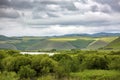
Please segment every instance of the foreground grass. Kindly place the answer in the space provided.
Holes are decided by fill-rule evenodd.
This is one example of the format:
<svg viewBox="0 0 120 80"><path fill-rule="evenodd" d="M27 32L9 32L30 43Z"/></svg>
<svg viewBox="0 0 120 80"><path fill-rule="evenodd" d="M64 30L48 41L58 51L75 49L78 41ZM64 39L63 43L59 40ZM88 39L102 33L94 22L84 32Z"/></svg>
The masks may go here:
<svg viewBox="0 0 120 80"><path fill-rule="evenodd" d="M120 71L110 70L86 70L82 72L72 73L70 74L72 78L76 78L76 80L120 80Z"/></svg>

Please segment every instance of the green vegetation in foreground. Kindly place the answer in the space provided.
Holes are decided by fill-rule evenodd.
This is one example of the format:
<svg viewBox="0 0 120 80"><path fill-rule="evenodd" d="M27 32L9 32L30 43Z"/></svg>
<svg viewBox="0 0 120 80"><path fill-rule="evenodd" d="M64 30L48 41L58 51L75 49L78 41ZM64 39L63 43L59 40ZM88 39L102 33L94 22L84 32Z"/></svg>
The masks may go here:
<svg viewBox="0 0 120 80"><path fill-rule="evenodd" d="M69 74L72 75L70 76L77 80L120 80L120 71L110 70L86 70L82 72L73 73Z"/></svg>
<svg viewBox="0 0 120 80"><path fill-rule="evenodd" d="M70 50L63 50L55 52L56 54L52 55L54 56L43 55L41 54L37 55L33 55L25 54L27 55L19 54L19 51L13 50L0 50L0 80L120 80L120 63L119 65L120 57L120 51L106 51L102 50L94 51L89 51L77 50L74 49Z"/></svg>

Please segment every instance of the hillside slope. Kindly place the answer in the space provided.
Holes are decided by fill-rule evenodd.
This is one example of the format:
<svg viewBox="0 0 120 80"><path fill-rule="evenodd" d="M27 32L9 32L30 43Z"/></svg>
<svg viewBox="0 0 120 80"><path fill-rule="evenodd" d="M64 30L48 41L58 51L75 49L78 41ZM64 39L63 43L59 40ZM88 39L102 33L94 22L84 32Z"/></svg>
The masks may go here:
<svg viewBox="0 0 120 80"><path fill-rule="evenodd" d="M0 43L0 49L10 49L17 50L17 49L14 45L10 44L6 44Z"/></svg>
<svg viewBox="0 0 120 80"><path fill-rule="evenodd" d="M43 41L32 46L26 49L29 50L41 50L39 49L44 50L49 50L53 49L62 50L71 49L75 49L77 47L75 47L69 43L68 42L64 42L54 41L47 40Z"/></svg>
<svg viewBox="0 0 120 80"><path fill-rule="evenodd" d="M95 41L88 45L87 49L98 49L103 47L107 45L108 43L104 41L100 40L96 40L98 41Z"/></svg>
<svg viewBox="0 0 120 80"><path fill-rule="evenodd" d="M106 46L105 45L105 49L120 49L120 37L116 39L110 43Z"/></svg>
<svg viewBox="0 0 120 80"><path fill-rule="evenodd" d="M95 40L87 40L80 39L73 41L69 41L69 43L70 43L78 49L83 49L87 47L90 43L94 41Z"/></svg>

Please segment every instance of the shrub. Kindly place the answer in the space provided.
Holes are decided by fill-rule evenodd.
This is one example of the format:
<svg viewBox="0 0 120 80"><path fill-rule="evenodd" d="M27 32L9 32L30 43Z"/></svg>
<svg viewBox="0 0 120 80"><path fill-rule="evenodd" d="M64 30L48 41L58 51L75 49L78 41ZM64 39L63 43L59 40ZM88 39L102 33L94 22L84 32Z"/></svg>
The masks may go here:
<svg viewBox="0 0 120 80"><path fill-rule="evenodd" d="M15 72L8 72L4 71L2 74L0 71L0 80L19 80L19 78Z"/></svg>
<svg viewBox="0 0 120 80"><path fill-rule="evenodd" d="M21 79L22 78L31 78L35 77L36 73L36 71L35 70L30 68L30 65L26 65L28 66L21 66L19 71L18 72L18 73Z"/></svg>
<svg viewBox="0 0 120 80"><path fill-rule="evenodd" d="M55 73L56 71L57 66L58 66L57 62L48 57L38 56L34 57L32 60L32 65L31 63L32 68L36 71L38 76L39 76L51 73Z"/></svg>
<svg viewBox="0 0 120 80"><path fill-rule="evenodd" d="M110 62L109 65L109 69L111 69L120 70L120 57L118 56L113 56L113 57Z"/></svg>
<svg viewBox="0 0 120 80"><path fill-rule="evenodd" d="M22 56L19 56L15 57L8 57L4 59L3 59L2 63L4 67L4 69L8 70L9 71L13 71L18 72L21 66L23 66L31 64L31 59L27 58L29 57Z"/></svg>
<svg viewBox="0 0 120 80"><path fill-rule="evenodd" d="M91 55L93 56L86 57L83 63L82 64L83 69L84 68L91 69L108 69L108 63L107 59L103 56Z"/></svg>

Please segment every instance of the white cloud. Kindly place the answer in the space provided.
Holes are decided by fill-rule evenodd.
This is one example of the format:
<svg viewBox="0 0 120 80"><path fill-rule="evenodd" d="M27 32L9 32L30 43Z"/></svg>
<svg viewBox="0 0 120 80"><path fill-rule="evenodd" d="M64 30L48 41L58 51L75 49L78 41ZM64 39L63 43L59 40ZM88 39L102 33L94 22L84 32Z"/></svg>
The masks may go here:
<svg viewBox="0 0 120 80"><path fill-rule="evenodd" d="M46 8L53 11L60 11L61 9L62 8L58 5L52 4L48 5L46 5Z"/></svg>
<svg viewBox="0 0 120 80"><path fill-rule="evenodd" d="M105 27L106 26L96 27L98 26L94 27L79 26L67 26L69 27L57 25L51 25L53 26L42 28L44 27L40 28L40 27L37 28L33 27L35 28L31 27L19 27L21 26L14 28L15 27L11 27L11 29L7 28L3 31L2 29L0 33L1 34L3 34L9 36L49 36L58 35L71 34L75 34L86 33L93 34L91 33L104 32L110 32L108 31L113 32L119 32L120 30L120 26L116 26L116 27L111 26Z"/></svg>
<svg viewBox="0 0 120 80"><path fill-rule="evenodd" d="M6 3L1 5L0 6L0 34L4 35L13 36L22 36L26 35L33 36L55 35L59 35L75 33L86 33L105 32L120 32L120 14L119 12L120 8L116 5L115 1L111 0L109 0L113 2L113 4L109 3L109 1L105 0L82 0L28 0L11 0L7 3L3 2L5 1L0 1L2 3ZM16 15L20 15L19 19ZM11 6L7 4L9 3L12 5ZM104 1L107 3L103 4ZM2 17L1 15L2 12Z"/></svg>
<svg viewBox="0 0 120 80"><path fill-rule="evenodd" d="M120 17L116 17L118 16L114 14L112 16L108 14L100 12L87 12L83 14L69 15L67 15L56 18L44 19L30 20L26 20L26 23L29 24L44 25L55 25L53 24L57 25L55 24L61 25L65 25L63 24L69 25L73 25L71 24L76 25L74 24L79 25L81 25L81 22L86 22L86 25L88 21L89 23L89 21L94 23L95 20L95 22L98 21L110 21L110 22L114 20L115 19L119 20L120 18Z"/></svg>
<svg viewBox="0 0 120 80"><path fill-rule="evenodd" d="M120 0L118 4L120 5Z"/></svg>

